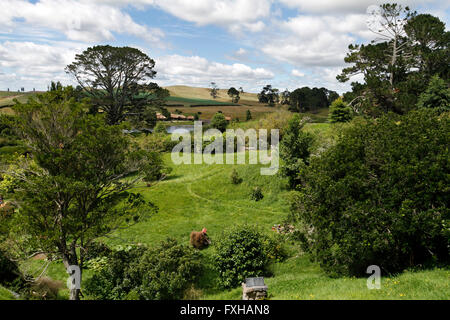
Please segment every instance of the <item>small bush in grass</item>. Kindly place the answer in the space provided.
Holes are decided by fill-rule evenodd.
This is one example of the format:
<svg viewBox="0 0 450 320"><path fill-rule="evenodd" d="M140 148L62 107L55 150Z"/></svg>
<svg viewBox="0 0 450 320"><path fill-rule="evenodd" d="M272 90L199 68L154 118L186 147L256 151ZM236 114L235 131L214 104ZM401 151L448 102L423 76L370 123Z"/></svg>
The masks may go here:
<svg viewBox="0 0 450 320"><path fill-rule="evenodd" d="M213 257L213 263L215 268L219 273L219 285L225 288L230 288L238 286L248 277L255 277L267 274L267 268L270 261L269 253L274 251L273 245L269 250L268 247L269 243L266 237L259 232L255 226L244 225L236 227L224 232L220 238L216 240L215 247L215 251Z"/></svg>
<svg viewBox="0 0 450 320"><path fill-rule="evenodd" d="M177 243L175 239L168 239L155 248L133 247L115 251L108 257L108 263L102 268L96 270L93 276L86 281L85 292L91 298L97 299L118 300L124 299L131 300L145 299L154 300L160 300L179 299L183 298L185 290L196 281L202 270L200 254L197 250Z"/></svg>
<svg viewBox="0 0 450 320"><path fill-rule="evenodd" d="M232 184L236 184L235 185L242 183L243 180L239 175L236 169L233 169L231 175L231 180Z"/></svg>
<svg viewBox="0 0 450 320"><path fill-rule="evenodd" d="M255 187L254 187L251 193L250 198L255 201L261 201L259 200L263 199L264 195L263 195L261 187L257 186Z"/></svg>

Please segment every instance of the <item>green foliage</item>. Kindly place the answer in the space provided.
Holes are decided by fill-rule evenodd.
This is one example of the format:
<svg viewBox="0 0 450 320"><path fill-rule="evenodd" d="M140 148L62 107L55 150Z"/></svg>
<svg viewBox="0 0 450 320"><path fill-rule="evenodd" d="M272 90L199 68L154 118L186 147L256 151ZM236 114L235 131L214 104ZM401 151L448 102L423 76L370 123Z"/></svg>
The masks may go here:
<svg viewBox="0 0 450 320"><path fill-rule="evenodd" d="M145 163L142 168L142 172L144 176L142 181L150 182L159 180L164 177L171 172L171 167L166 166L162 158L161 153L153 151L145 152Z"/></svg>
<svg viewBox="0 0 450 320"><path fill-rule="evenodd" d="M261 187L257 186L253 188L250 195L251 200L258 201L262 200L264 197Z"/></svg>
<svg viewBox="0 0 450 320"><path fill-rule="evenodd" d="M117 124L128 118L134 122L149 126L155 123L154 111L162 109L169 94L167 90L160 87L155 83L147 82L157 74L154 70L155 62L139 49L128 47L114 47L107 45L97 45L87 49L75 57L75 61L66 67L66 72L72 75L83 89L84 93L89 97L96 110L101 109L106 113L106 119L109 124Z"/></svg>
<svg viewBox="0 0 450 320"><path fill-rule="evenodd" d="M352 118L352 109L340 98L338 98L332 103L329 109L329 120L331 123L342 122L347 122L351 120Z"/></svg>
<svg viewBox="0 0 450 320"><path fill-rule="evenodd" d="M105 125L103 118L86 114L86 105L74 99L71 86L37 95L37 99L30 99L26 104L18 103L13 107L18 117L18 130L33 155L32 161L22 156L9 170L11 176L19 176L19 184L14 193L14 200L20 203L20 208L13 218L14 232L19 238L24 237L30 247L47 252L57 252L64 261L70 265L80 265L79 255L75 248L107 234L118 228L126 227L155 212L156 208L145 200L138 194L131 194L127 192L134 184L134 180L124 178L132 174L139 176L145 161L146 153L133 145L127 136L123 134L121 127ZM128 201L126 206L118 206L123 200Z"/></svg>
<svg viewBox="0 0 450 320"><path fill-rule="evenodd" d="M344 100L352 105L357 112L374 117L378 117L387 112L393 112L403 114L416 107L419 96L427 89L426 85L435 74L444 79L449 79L449 56L450 32L446 31L445 23L432 15L413 12L407 7L395 4L386 4L379 7L382 15L376 15L375 20L381 23L381 27L387 31L380 41L367 44L350 45L345 62L352 65L343 69L341 74L336 77L340 82L346 82L353 76L357 74L364 74L364 84L352 83L352 92L344 94ZM378 28L371 31L377 32Z"/></svg>
<svg viewBox="0 0 450 320"><path fill-rule="evenodd" d="M429 83L428 87L425 92L420 95L418 105L419 108L435 108L442 112L446 111L450 111L450 89L444 80L440 78L436 75L437 76L432 77Z"/></svg>
<svg viewBox="0 0 450 320"><path fill-rule="evenodd" d="M16 263L10 260L2 250L0 250L0 284L5 285L9 285L17 278L18 278L21 274L18 267Z"/></svg>
<svg viewBox="0 0 450 320"><path fill-rule="evenodd" d="M231 98L233 103L238 103L240 99L240 93L236 88L232 87L227 91L227 93Z"/></svg>
<svg viewBox="0 0 450 320"><path fill-rule="evenodd" d="M327 272L334 275L363 275L368 265L377 264L386 272L397 272L409 267L419 266L429 263L448 262L448 255L450 212L448 208L449 164L450 119L448 113L439 114L433 110L423 109L400 116L390 113L376 120L359 120L345 130L338 142L319 157L313 158L305 176L305 187L293 203L293 211L306 227L305 238L314 257Z"/></svg>
<svg viewBox="0 0 450 320"><path fill-rule="evenodd" d="M255 226L243 225L225 231L215 243L215 250L213 258L214 267L219 273L219 284L226 288L232 288L238 286L248 277L254 277L266 275L269 261L268 251L265 246L265 237L259 232Z"/></svg>
<svg viewBox="0 0 450 320"><path fill-rule="evenodd" d="M195 249L179 244L173 239L167 239L158 246L151 249L140 247L132 247L125 250L114 251L108 258L108 262L103 269L97 270L94 274L86 283L85 292L91 297L97 299L111 299L115 300L124 299L166 300L173 299L181 299L188 286L196 281L202 270L202 265L200 261L200 253Z"/></svg>
<svg viewBox="0 0 450 320"><path fill-rule="evenodd" d="M231 177L231 180L232 184L238 185L238 184L242 183L243 180L239 175L236 169L233 169L233 170L230 177Z"/></svg>
<svg viewBox="0 0 450 320"><path fill-rule="evenodd" d="M247 110L246 113L246 121L248 121L252 119L251 111L249 110Z"/></svg>
<svg viewBox="0 0 450 320"><path fill-rule="evenodd" d="M223 132L225 131L228 125L228 121L226 120L224 115L220 112L219 112L215 114L211 120L210 126Z"/></svg>
<svg viewBox="0 0 450 320"><path fill-rule="evenodd" d="M266 85L258 95L258 99L260 103L264 103L267 104L272 107L279 102L279 90L275 88L274 88L270 85Z"/></svg>
<svg viewBox="0 0 450 320"><path fill-rule="evenodd" d="M289 110L296 112L304 112L317 110L323 108L327 108L333 101L340 96L334 91L329 90L325 88L315 88L303 87L295 90L289 94Z"/></svg>
<svg viewBox="0 0 450 320"><path fill-rule="evenodd" d="M288 178L290 188L295 188L301 184L301 172L305 165L309 163L310 150L313 142L313 138L311 134L303 131L304 122L299 114L295 114L290 120L285 133L280 143L280 156L282 160L281 169L281 174Z"/></svg>
<svg viewBox="0 0 450 320"><path fill-rule="evenodd" d="M153 133L160 134L165 134L167 133L166 126L161 122L157 122L157 123L153 130Z"/></svg>

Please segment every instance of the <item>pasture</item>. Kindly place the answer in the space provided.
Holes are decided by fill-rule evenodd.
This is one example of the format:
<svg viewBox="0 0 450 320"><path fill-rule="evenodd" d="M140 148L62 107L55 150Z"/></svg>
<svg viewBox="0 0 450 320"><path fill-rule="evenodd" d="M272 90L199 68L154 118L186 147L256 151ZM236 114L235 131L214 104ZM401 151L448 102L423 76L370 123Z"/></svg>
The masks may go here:
<svg viewBox="0 0 450 320"><path fill-rule="evenodd" d="M214 280L218 276L212 266L211 260L214 249L214 240L226 229L234 225L248 224L259 229L268 236L274 233L270 228L275 224L282 223L289 213L289 192L286 187L286 180L279 176L261 176L259 170L262 165L198 164L173 165L170 154L165 154L164 161L174 169L166 179L150 187L141 182L132 190L141 194L160 208L158 213L128 229L122 230L102 240L111 246L121 246L132 243L153 246L170 236L184 244L189 245L189 232L206 227L213 244L201 252L205 271L199 282L186 294L185 299L241 299L242 289L223 290L217 287ZM308 254L302 252L297 243L287 238L283 243L289 255L285 261L276 263L271 266L271 274L265 281L269 288L269 299L286 299L303 300L326 299L449 299L450 271L445 269L407 271L401 274L382 278L381 290L367 290L366 278L331 278L325 274L317 263L311 261ZM314 123L306 125L306 130L320 137L318 144L332 140L337 131L329 124ZM47 271L48 276L64 282L66 276L62 263L57 261L52 263ZM36 274L42 267L43 261L32 260L22 266L23 269ZM254 186L261 186L264 197L261 201L256 202L250 199L250 192ZM230 177L232 169L236 169L243 182L237 185L232 184ZM82 273L85 279L90 277L90 269ZM67 290L61 290L61 298L67 297Z"/></svg>

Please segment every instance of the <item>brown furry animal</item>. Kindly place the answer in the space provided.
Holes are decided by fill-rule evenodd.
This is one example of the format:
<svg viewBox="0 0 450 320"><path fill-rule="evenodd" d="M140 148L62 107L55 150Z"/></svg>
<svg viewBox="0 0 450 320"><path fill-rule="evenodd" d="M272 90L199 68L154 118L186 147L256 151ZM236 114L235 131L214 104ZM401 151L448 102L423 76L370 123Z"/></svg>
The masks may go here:
<svg viewBox="0 0 450 320"><path fill-rule="evenodd" d="M192 231L190 235L190 242L193 247L198 249L202 249L208 246L211 242L208 236L207 237L207 232L206 228L203 228L203 230L199 232L195 231Z"/></svg>

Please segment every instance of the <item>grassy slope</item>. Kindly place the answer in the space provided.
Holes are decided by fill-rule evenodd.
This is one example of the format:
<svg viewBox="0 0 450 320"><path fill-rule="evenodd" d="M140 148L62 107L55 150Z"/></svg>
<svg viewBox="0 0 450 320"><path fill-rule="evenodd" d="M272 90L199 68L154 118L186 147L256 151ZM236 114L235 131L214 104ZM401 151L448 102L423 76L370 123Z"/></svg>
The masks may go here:
<svg viewBox="0 0 450 320"><path fill-rule="evenodd" d="M185 244L189 244L189 235L191 231L206 227L213 242L223 230L233 225L246 223L255 224L265 233L271 234L271 225L282 222L288 212L288 204L286 198L288 191L284 189L284 181L278 177L259 175L259 165L193 165L175 166L169 178L150 188L140 185L135 189L161 208L157 214L133 227L115 234L113 239L104 239L111 245L130 243L145 243L152 246L170 235ZM367 290L366 279L346 278L333 279L324 274L316 263L311 262L293 243L286 243L290 256L286 261L273 265L273 276L265 278L271 299L449 299L450 271L439 269L414 272L406 272L395 277L383 277L381 290ZM214 246L202 251L206 270L193 295L188 298L213 299L241 299L241 288L225 291L219 289L214 286L213 279L217 276L210 263ZM307 124L305 129L326 140L333 134L329 124ZM66 276L61 262L52 264L48 271L50 277L64 281ZM249 196L251 188L259 184L263 188L264 199L259 202L250 201ZM232 168L236 168L243 181L240 185L231 185L230 176ZM33 266L38 271L43 261L33 261L27 265L22 268ZM165 155L166 162L171 163L170 155ZM61 297L67 297L67 290L63 290ZM89 278L89 272L84 272L84 279Z"/></svg>
<svg viewBox="0 0 450 320"><path fill-rule="evenodd" d="M16 300L16 299L12 293L6 289L4 287L0 286L0 300Z"/></svg>

